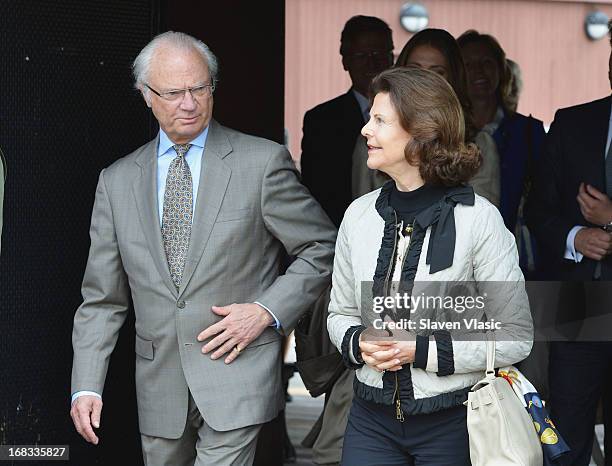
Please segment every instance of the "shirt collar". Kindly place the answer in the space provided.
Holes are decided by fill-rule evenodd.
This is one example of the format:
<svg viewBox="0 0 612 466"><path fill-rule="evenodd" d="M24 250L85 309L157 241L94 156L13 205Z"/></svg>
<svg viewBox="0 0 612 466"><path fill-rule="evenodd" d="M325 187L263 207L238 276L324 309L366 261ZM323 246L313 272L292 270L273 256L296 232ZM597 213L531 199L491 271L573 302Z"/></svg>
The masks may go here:
<svg viewBox="0 0 612 466"><path fill-rule="evenodd" d="M360 93L354 89L352 89L353 94L355 97L359 105L362 114L364 115L368 113L370 107L369 100L364 96Z"/></svg>
<svg viewBox="0 0 612 466"><path fill-rule="evenodd" d="M172 142L164 131L160 127L159 136L159 142L157 155L160 157L168 152L172 148L175 143ZM203 149L207 138L209 127L207 126L201 133L190 142L191 145L196 146Z"/></svg>
<svg viewBox="0 0 612 466"><path fill-rule="evenodd" d="M492 136L497 130L499 126L504 118L505 114L503 108L500 106L498 106L496 112L492 121L483 126L482 130Z"/></svg>

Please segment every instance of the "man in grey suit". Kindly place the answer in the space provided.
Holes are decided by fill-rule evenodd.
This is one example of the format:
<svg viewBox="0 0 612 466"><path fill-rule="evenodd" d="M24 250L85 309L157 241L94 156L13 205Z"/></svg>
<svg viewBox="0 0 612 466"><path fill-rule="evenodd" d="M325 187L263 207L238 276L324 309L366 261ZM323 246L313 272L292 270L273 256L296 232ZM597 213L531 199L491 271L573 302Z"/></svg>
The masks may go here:
<svg viewBox="0 0 612 466"><path fill-rule="evenodd" d="M283 146L225 128L211 118L217 71L217 60L205 44L183 33L169 32L156 37L141 52L134 62L136 85L161 126L158 137L101 171L92 215L90 251L82 288L84 301L75 314L73 331L72 416L77 431L90 443L99 443L93 428L100 427L101 397L109 359L132 298L136 317L136 382L139 422L145 464L150 465L251 465L260 425L276 416L285 399L280 380L280 340L329 283L335 237L334 227L300 182L288 152ZM296 258L283 276L278 274L284 249Z"/></svg>

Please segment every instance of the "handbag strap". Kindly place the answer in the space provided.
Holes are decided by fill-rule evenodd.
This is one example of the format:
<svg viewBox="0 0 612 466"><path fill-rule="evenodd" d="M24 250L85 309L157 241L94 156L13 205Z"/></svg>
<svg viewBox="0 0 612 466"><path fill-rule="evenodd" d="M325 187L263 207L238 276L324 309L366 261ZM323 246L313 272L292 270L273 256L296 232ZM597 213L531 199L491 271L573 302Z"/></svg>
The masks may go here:
<svg viewBox="0 0 612 466"><path fill-rule="evenodd" d="M486 378L493 379L495 378L495 336L494 332L486 332Z"/></svg>
<svg viewBox="0 0 612 466"><path fill-rule="evenodd" d="M3 153L1 147L0 149L0 164L2 164L3 172L4 176L2 181L5 181L7 177L7 164L6 159Z"/></svg>

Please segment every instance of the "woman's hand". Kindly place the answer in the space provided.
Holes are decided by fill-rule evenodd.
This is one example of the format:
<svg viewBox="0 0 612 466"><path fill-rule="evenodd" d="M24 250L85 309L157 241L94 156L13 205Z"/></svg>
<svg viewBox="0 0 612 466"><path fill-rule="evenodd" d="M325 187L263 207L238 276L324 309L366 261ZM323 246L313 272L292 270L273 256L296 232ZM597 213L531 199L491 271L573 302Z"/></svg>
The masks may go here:
<svg viewBox="0 0 612 466"><path fill-rule="evenodd" d="M379 372L387 370L387 366L392 367L397 365L400 361L395 357L399 353L399 349L394 347L397 342L393 341L362 341L360 335L360 340L359 344L361 352L361 355L366 365Z"/></svg>
<svg viewBox="0 0 612 466"><path fill-rule="evenodd" d="M402 340L396 342L394 346L397 352L395 358L401 362L385 370L396 371L402 369L402 365L414 362L415 358L416 346L416 340Z"/></svg>
<svg viewBox="0 0 612 466"><path fill-rule="evenodd" d="M396 371L401 369L403 364L414 362L416 347L416 342L413 335L399 341L364 341L361 334L359 343L363 359L366 364L378 372L387 371Z"/></svg>

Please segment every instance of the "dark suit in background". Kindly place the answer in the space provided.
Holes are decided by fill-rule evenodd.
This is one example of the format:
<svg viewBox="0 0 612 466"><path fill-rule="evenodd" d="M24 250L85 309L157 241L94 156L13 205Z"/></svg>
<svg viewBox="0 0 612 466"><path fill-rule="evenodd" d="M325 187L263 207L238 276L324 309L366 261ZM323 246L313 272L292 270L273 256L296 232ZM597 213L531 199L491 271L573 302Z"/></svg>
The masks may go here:
<svg viewBox="0 0 612 466"><path fill-rule="evenodd" d="M605 155L611 107L611 97L564 109L558 110L547 136L541 164L533 184L532 194L529 201L527 215L530 228L538 240L544 259L544 268L547 278L565 280L592 280L595 272L596 261L585 257L578 263L564 259L567 237L573 227L579 225L594 227L583 216L576 198L581 183L586 183L605 193ZM612 280L612 259L609 255L602 262L602 280Z"/></svg>
<svg viewBox="0 0 612 466"><path fill-rule="evenodd" d="M347 93L319 105L307 112L304 117L301 161L302 181L326 212L335 225L339 226L345 211L352 200L351 175L352 165L352 154L355 146L355 142L365 122L359 105L353 93L350 89Z"/></svg>
<svg viewBox="0 0 612 466"><path fill-rule="evenodd" d="M351 89L346 93L319 105L306 113L304 118L301 161L302 179L303 183L311 192L337 227L339 227L345 211L352 200L351 180L352 176L352 156L357 138L368 117L369 104L368 100L369 88L372 78L393 64L393 48L392 33L387 23L376 17L364 16L354 16L347 21L341 34L340 53L344 70L348 72L352 83Z"/></svg>
<svg viewBox="0 0 612 466"><path fill-rule="evenodd" d="M542 157L527 206L527 223L535 237L542 255L542 278L564 281L560 284L559 303L559 309L547 309L555 314L556 329L562 339L570 341L553 341L550 345L550 363L549 372L552 418L572 450L567 464L588 465L590 460L596 411L600 397L609 398L611 388L606 381L606 375L612 368L612 344L609 340L610 328L600 324L612 307L609 290L612 277L612 258L609 254L601 261L601 277L594 282L597 261L584 256L579 262L565 258L569 232L576 226L598 227L585 220L576 197L581 183L589 184L605 194L605 158L610 119L611 99L607 98L557 111L546 140ZM612 454L609 434L606 438L607 456ZM593 333L594 322L602 329L600 336ZM603 418L611 417L608 411Z"/></svg>

